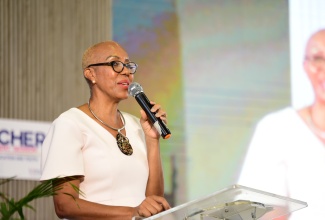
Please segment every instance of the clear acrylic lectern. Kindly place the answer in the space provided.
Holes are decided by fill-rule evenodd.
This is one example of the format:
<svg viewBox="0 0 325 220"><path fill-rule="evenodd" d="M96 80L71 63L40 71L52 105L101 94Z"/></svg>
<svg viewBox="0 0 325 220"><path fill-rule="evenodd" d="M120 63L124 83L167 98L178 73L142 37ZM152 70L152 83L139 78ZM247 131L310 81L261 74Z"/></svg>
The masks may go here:
<svg viewBox="0 0 325 220"><path fill-rule="evenodd" d="M206 197L183 204L148 218L142 218L136 217L135 220L143 219L144 220L258 220L271 220L298 210L307 207L307 203L286 197L277 195L262 191L239 185L234 185L230 187L214 193Z"/></svg>

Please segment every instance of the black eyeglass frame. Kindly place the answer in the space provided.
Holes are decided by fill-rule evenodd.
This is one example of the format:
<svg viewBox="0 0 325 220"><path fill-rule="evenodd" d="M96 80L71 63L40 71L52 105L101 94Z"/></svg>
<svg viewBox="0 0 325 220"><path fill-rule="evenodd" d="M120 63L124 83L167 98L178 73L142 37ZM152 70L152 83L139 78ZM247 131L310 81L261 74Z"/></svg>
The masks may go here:
<svg viewBox="0 0 325 220"><path fill-rule="evenodd" d="M88 65L86 68L88 68L92 66L111 66L113 70L117 73L121 73L124 69L124 67L128 68L130 70L131 74L135 74L136 70L137 70L138 66L136 63L132 62L126 63L126 64L120 61L110 61L112 62L97 63ZM114 67L115 62L116 63L120 63L124 66L123 67L121 71L116 71ZM129 68L131 63L135 65L135 69L133 73L131 68Z"/></svg>

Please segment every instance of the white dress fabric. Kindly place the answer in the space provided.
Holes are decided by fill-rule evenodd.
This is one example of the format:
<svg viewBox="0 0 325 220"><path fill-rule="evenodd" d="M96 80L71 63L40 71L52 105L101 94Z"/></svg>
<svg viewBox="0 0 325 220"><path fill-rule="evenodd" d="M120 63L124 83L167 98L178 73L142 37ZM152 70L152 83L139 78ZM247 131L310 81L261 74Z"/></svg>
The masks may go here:
<svg viewBox="0 0 325 220"><path fill-rule="evenodd" d="M258 124L247 153L238 182L238 184L303 201L308 203L308 207L297 211L293 212L288 219L292 220L325 219L325 146L311 131L305 123L293 108L288 107L264 117Z"/></svg>
<svg viewBox="0 0 325 220"><path fill-rule="evenodd" d="M106 205L127 206L136 207L145 199L145 193L149 172L144 134L138 118L126 113L122 112L125 119L125 124L126 134L133 148L133 154L129 156L123 154L118 147L116 142L116 138L95 121L79 109L75 108L71 109L61 114L53 123L42 145L42 158L41 165L42 173L41 180L46 180L58 177L62 177L80 175L84 176L84 180L80 185L80 189L84 194L84 199L90 201Z"/></svg>

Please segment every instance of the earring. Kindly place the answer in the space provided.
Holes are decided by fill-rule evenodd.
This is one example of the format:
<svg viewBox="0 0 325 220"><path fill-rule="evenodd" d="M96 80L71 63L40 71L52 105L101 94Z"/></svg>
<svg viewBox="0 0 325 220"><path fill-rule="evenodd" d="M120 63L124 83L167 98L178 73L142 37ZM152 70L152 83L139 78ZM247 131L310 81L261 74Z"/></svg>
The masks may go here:
<svg viewBox="0 0 325 220"><path fill-rule="evenodd" d="M97 82L94 80L91 82L94 84Z"/></svg>

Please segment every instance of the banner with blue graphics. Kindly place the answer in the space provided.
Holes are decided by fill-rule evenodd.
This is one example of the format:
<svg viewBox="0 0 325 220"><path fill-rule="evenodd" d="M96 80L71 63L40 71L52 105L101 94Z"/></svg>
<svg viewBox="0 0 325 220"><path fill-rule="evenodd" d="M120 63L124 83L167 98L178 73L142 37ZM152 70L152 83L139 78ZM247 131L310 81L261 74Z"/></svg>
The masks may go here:
<svg viewBox="0 0 325 220"><path fill-rule="evenodd" d="M8 178L13 177L16 179L39 180L41 172L40 165L41 146L46 135L50 127L51 123L47 122L32 121L0 118L0 178Z"/></svg>

